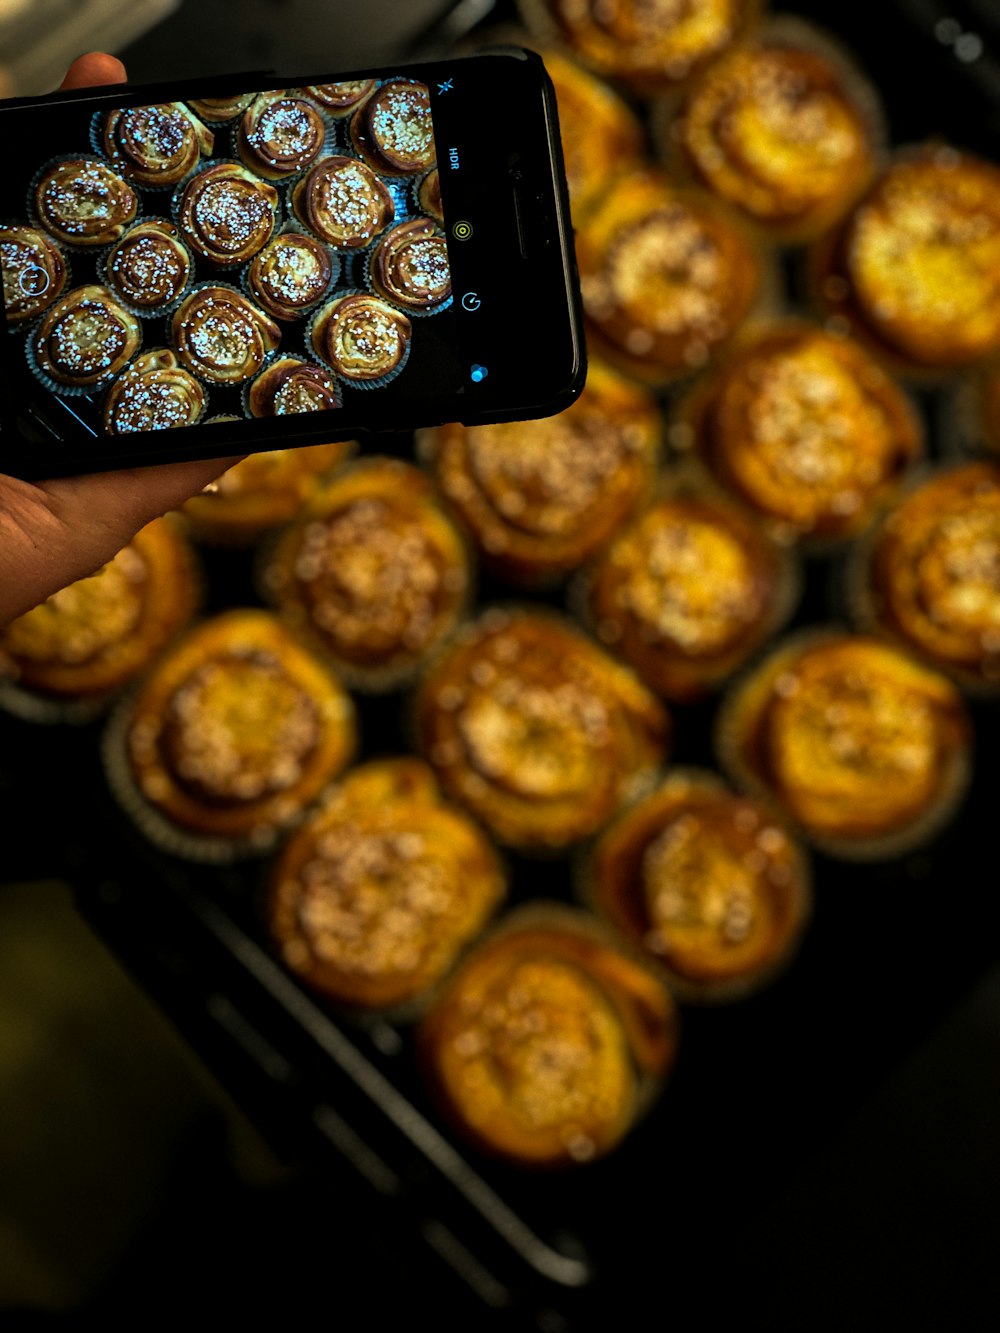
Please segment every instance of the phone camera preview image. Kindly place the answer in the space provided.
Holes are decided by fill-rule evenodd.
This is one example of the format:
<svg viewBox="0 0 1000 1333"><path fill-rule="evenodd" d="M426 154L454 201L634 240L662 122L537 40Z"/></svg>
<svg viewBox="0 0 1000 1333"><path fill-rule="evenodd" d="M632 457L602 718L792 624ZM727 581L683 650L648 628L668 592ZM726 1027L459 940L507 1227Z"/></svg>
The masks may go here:
<svg viewBox="0 0 1000 1333"><path fill-rule="evenodd" d="M422 377L405 378L421 341L454 341L450 318L452 292L428 86L417 79L397 76L100 111L56 104L36 108L38 128L22 178L13 182L0 212L0 258L8 329L35 385L65 402L98 435L119 435L218 420L237 420L338 409L346 396L386 390L419 396Z"/></svg>

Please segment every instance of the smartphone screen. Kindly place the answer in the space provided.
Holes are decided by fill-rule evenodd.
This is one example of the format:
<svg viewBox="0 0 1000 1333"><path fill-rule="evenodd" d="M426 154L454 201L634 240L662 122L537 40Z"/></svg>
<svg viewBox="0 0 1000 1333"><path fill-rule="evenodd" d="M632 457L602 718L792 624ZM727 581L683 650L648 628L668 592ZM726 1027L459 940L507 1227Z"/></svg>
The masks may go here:
<svg viewBox="0 0 1000 1333"><path fill-rule="evenodd" d="M436 64L286 80L276 87L235 79L167 88L86 90L6 105L6 170L0 176L0 255L7 334L0 345L0 471L37 477L283 446L459 420L474 422L544 415L568 404L582 385L584 369L575 274L551 86L537 57L513 50Z"/></svg>

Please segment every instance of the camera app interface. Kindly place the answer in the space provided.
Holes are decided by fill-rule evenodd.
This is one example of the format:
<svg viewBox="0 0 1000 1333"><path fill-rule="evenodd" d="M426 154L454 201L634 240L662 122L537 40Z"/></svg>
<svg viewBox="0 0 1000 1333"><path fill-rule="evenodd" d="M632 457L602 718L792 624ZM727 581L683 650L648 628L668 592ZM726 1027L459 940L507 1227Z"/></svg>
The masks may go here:
<svg viewBox="0 0 1000 1333"><path fill-rule="evenodd" d="M30 389L68 401L92 434L114 436L199 423L329 411L363 403L362 394L410 398L459 391L452 291L429 89L425 83L403 75L99 111L55 105L32 108L36 133L20 136L20 163L0 208L0 244L9 364L16 359Z"/></svg>

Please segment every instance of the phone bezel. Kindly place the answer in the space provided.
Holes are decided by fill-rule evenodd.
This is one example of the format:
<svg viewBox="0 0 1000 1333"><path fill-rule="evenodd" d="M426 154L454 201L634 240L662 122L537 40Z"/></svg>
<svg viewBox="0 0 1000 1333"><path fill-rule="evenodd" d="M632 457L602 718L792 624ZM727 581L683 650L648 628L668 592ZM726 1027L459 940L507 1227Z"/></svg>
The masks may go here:
<svg viewBox="0 0 1000 1333"><path fill-rule="evenodd" d="M442 169L442 190L452 267L482 259L481 241L458 248L449 229L464 211L454 201L467 198L481 205L488 232L499 244L490 256L497 300L507 303L476 322L491 347L510 347L511 361L470 392L380 401L377 393L355 395L350 410L253 419L115 436L95 435L78 423L72 398L49 393L40 385L24 402L23 379L0 357L0 471L27 479L214 457L417 429L457 420L469 425L543 417L565 409L580 393L587 373L582 315L554 92L540 56L522 48L506 47L442 61L399 63L365 70L279 78L273 74L237 75L144 85L114 85L12 99L0 105L0 124L16 134L15 119L40 106L69 105L95 112L112 108L355 79L405 76L420 79L431 87L436 136L452 112L443 97L433 94L438 82L479 61L475 77L464 92L462 123L467 127L470 89L493 131L482 135L482 159L463 162L461 187ZM520 253L513 206L507 221L502 201L514 192L510 162L516 161L522 185L539 204L537 217L531 219L530 255ZM544 357L521 355L518 350L528 338L546 348ZM11 335L7 347L18 347L23 334Z"/></svg>

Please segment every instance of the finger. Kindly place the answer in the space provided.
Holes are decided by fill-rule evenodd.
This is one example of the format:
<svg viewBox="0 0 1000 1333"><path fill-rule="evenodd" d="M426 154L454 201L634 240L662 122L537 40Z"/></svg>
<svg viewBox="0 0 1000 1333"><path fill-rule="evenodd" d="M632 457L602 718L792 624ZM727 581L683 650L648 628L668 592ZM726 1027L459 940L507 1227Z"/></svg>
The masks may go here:
<svg viewBox="0 0 1000 1333"><path fill-rule="evenodd" d="M91 52L78 57L70 66L60 88L64 90L127 82L127 73L122 62L110 54L101 52Z"/></svg>
<svg viewBox="0 0 1000 1333"><path fill-rule="evenodd" d="M58 479L40 483L52 512L65 528L88 533L88 546L96 547L95 559L102 562L122 547L141 527L195 495L239 461L239 456L170 464ZM102 554L111 547L109 555Z"/></svg>

